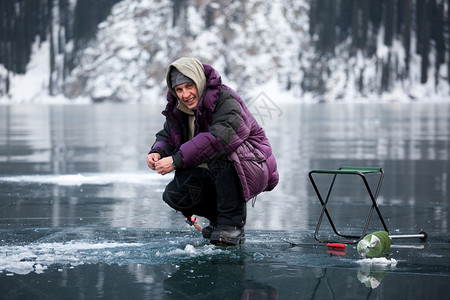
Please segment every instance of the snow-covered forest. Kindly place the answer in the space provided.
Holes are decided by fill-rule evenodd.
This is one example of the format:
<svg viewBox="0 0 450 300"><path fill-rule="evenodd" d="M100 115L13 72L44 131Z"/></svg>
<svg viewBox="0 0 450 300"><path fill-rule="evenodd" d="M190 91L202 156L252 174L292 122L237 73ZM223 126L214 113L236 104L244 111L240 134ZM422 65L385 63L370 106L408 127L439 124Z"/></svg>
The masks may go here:
<svg viewBox="0 0 450 300"><path fill-rule="evenodd" d="M0 103L43 102L59 99L66 101L122 101L141 102L158 101L165 92L165 71L170 62L182 56L195 56L205 63L213 65L223 75L223 81L249 99L262 91L273 96L289 100L310 102L327 101L450 101L450 21L450 0L245 0L239 1L183 0L5 0L0 3Z"/></svg>

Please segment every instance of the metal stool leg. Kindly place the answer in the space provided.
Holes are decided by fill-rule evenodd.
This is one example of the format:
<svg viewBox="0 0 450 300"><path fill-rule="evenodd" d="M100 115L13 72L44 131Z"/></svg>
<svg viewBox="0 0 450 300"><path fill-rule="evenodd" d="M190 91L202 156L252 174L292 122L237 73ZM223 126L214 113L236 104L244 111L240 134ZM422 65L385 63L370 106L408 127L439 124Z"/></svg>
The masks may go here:
<svg viewBox="0 0 450 300"><path fill-rule="evenodd" d="M342 242L343 241L323 240L318 237L318 234L324 215L326 215L331 226L335 234L341 237L346 238L353 239L353 241L348 241L344 243L356 243L365 236L373 214L374 209L375 209L385 231L388 231L387 227L376 202L379 194L384 176L384 171L380 168L371 168L349 167L343 167L337 170L314 170L309 172L309 177L318 198L322 206L322 208L316 228L314 236L317 241L324 243ZM340 174L355 175L359 175L363 181L372 202L362 233L358 236L354 235L348 235L340 233L335 226L327 207L328 202L330 198L331 193L334 186L337 175L342 175ZM327 192L325 200L323 200L322 196L313 177L314 173L320 173L333 174L333 176ZM368 174L371 173L380 173L380 178L379 178L375 194L373 194L364 173Z"/></svg>
<svg viewBox="0 0 450 300"><path fill-rule="evenodd" d="M360 173L358 174L362 179L364 183L370 197L372 201L372 206L369 212L369 215L366 221L366 222L363 233L360 238L363 238L366 234L373 211L375 209L381 222L384 229L384 230L388 232L388 229L382 216L377 203L376 200L377 200L384 176L384 173L382 169L380 171L380 177L376 190L375 195L373 195L369 185L366 178L363 174Z"/></svg>

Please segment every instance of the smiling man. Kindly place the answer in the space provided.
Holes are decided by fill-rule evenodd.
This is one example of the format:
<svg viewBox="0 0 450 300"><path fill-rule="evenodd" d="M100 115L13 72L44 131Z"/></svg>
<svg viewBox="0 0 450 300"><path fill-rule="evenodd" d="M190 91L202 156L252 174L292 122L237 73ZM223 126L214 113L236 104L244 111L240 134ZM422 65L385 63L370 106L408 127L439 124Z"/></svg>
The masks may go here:
<svg viewBox="0 0 450 300"><path fill-rule="evenodd" d="M163 114L166 118L163 129L156 134L156 140L147 157L148 167L163 175L175 171L174 179L168 184L163 194L163 201L189 219L193 214L206 217L211 223L202 230L203 237L209 239L211 243L234 245L244 242L244 226L246 222L246 202L263 192L272 190L278 184L278 175L276 163L270 144L263 130L258 124L237 93L222 83L219 73L209 65L203 64L195 58L181 58L170 65L167 71L167 104Z"/></svg>

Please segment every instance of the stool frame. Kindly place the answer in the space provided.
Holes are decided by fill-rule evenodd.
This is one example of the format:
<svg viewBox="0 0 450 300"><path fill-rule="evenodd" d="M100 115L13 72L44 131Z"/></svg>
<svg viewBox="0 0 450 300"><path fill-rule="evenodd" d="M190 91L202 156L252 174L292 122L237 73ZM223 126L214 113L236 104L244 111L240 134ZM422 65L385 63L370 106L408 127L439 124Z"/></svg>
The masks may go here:
<svg viewBox="0 0 450 300"><path fill-rule="evenodd" d="M351 244L356 244L365 236L374 210L376 211L379 218L385 231L389 232L385 222L379 209L376 201L378 197L384 177L384 172L382 168L378 167L355 167L345 166L335 170L331 170L319 169L310 171L308 175L318 198L322 206L322 208L316 228L314 237L318 242L325 243L332 243L337 242ZM361 236L344 234L338 231L327 208L330 197L337 175L354 175L359 176L362 180L371 200L371 205ZM318 234L325 213L335 234L343 238L353 239L349 241L325 240L319 238ZM315 181L313 174L329 174L333 175L324 201ZM374 195L365 176L367 174L375 174L380 174L377 185Z"/></svg>

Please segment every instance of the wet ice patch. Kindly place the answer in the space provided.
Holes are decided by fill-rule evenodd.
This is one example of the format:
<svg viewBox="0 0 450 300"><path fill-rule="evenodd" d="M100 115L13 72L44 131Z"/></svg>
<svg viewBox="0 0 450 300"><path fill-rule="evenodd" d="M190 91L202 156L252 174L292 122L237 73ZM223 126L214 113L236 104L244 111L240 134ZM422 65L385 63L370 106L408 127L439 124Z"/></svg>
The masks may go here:
<svg viewBox="0 0 450 300"><path fill-rule="evenodd" d="M151 263L157 261L162 258L172 260L196 257L204 257L219 254L229 254L230 251L218 248L213 245L194 246L189 244L181 248L174 249L172 246L161 250L161 246L159 242L155 241L148 243L129 243L107 242L98 243L90 241L73 241L64 243L55 242L45 243L35 243L24 245L6 245L0 247L0 271L10 275L15 274L28 274L33 272L39 274L44 272L52 265L67 265L71 267L89 263L126 264L131 262L136 263Z"/></svg>
<svg viewBox="0 0 450 300"><path fill-rule="evenodd" d="M217 248L213 245L205 245L201 247L194 247L193 245L189 244L184 247L184 249L177 249L171 250L167 252L162 252L162 253L158 251L156 254L158 256L185 256L190 257L205 256L226 253L230 252L229 251Z"/></svg>
<svg viewBox="0 0 450 300"><path fill-rule="evenodd" d="M135 248L143 245L138 243L122 243L108 242L100 243L78 242L69 242L67 243L44 243L24 245L9 245L0 247L0 269L8 273L23 274L34 272L39 274L45 271L49 265L56 264L68 264L75 266L92 262L117 260L124 255L130 252L130 248Z"/></svg>
<svg viewBox="0 0 450 300"><path fill-rule="evenodd" d="M27 183L50 184L65 186L79 186L84 184L95 185L106 185L115 183L138 184L143 184L148 185L156 182L160 183L164 178L155 173L89 173L85 174L75 174L53 175L34 175L10 176L0 177L0 182Z"/></svg>

